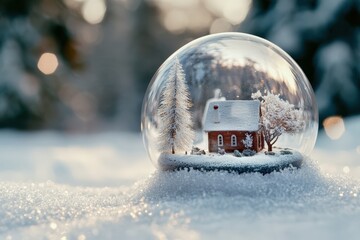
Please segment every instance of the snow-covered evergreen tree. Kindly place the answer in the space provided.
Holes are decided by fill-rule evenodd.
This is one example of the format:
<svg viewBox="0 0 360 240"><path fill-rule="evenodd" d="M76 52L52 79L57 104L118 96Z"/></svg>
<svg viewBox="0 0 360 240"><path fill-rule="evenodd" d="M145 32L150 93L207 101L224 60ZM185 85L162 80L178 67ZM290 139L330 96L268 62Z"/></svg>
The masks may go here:
<svg viewBox="0 0 360 240"><path fill-rule="evenodd" d="M242 140L243 143L246 149L248 149L252 147L253 145L253 138L251 134L247 133L245 135L245 139Z"/></svg>
<svg viewBox="0 0 360 240"><path fill-rule="evenodd" d="M176 152L185 151L191 147L193 142L194 134L192 127L192 122L191 115L189 111L191 104L189 91L185 81L185 75L181 64L177 58L176 58L174 63L169 72L168 76L168 80L164 88L159 110L160 123L159 130L159 152L171 152L173 155Z"/></svg>
<svg viewBox="0 0 360 240"><path fill-rule="evenodd" d="M280 135L286 132L287 133L293 134L300 131L304 128L304 123L301 109L295 109L294 105L280 98L280 96L269 92L265 92L266 95L262 95L260 91L252 94L252 99L259 99L261 102L261 112L262 110L261 122L263 135L268 147L268 151L272 151L272 146L278 139Z"/></svg>

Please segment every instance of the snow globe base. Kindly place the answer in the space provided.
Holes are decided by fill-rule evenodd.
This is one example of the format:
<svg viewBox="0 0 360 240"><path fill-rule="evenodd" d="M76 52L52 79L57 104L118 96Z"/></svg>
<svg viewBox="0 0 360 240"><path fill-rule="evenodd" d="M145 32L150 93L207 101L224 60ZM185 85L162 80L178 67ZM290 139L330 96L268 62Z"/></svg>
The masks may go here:
<svg viewBox="0 0 360 240"><path fill-rule="evenodd" d="M161 170L166 171L190 170L209 171L222 171L238 173L240 174L245 173L252 173L257 172L263 174L268 174L275 171L280 171L288 168L295 169L301 168L304 158L300 152L290 149L275 148L273 152L269 153L265 151L260 152L252 156L237 155L231 154L224 154L224 155L212 153L201 155L183 155L163 153L159 158L159 166Z"/></svg>

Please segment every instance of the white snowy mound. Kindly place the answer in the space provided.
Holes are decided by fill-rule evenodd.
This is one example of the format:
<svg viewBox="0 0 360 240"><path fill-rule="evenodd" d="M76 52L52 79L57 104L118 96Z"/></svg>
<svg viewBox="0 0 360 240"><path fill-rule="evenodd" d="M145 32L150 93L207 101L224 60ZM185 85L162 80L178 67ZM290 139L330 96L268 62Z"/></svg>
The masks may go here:
<svg viewBox="0 0 360 240"><path fill-rule="evenodd" d="M264 174L273 172L274 171L278 171L290 167L298 168L302 166L303 157L301 153L291 150L291 154L280 154L280 152L275 153L275 155L266 155L265 152L261 152L253 156L236 157L231 154L219 155L221 154L195 155L182 155L163 153L159 158L159 165L162 170L178 170L188 168L199 170L212 171L216 170L242 173L253 172L259 172Z"/></svg>

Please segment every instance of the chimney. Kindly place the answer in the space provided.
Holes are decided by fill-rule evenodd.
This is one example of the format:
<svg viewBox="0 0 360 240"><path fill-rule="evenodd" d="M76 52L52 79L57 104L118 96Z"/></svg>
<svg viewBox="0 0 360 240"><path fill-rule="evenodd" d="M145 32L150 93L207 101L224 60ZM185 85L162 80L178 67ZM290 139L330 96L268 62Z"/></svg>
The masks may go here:
<svg viewBox="0 0 360 240"><path fill-rule="evenodd" d="M218 105L214 105L213 107L214 111L214 123L220 123L220 118L219 107Z"/></svg>

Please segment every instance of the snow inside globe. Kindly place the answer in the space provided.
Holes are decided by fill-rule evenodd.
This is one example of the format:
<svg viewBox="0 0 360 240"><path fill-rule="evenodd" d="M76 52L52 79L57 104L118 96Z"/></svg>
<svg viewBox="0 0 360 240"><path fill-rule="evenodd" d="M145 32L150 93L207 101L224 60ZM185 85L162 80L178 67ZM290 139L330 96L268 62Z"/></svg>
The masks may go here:
<svg viewBox="0 0 360 240"><path fill-rule="evenodd" d="M277 46L266 40L252 35L241 33L219 33L199 38L185 45L169 57L160 67L153 77L146 92L143 103L141 127L145 146L149 156L156 167L163 170L195 169L202 170L223 170L239 172L258 172L267 173L290 167L300 168L304 158L310 154L315 144L318 128L318 113L313 90L302 70L290 56Z"/></svg>

